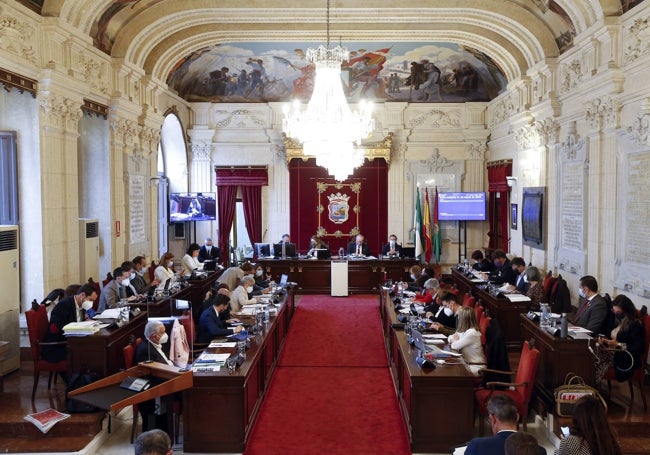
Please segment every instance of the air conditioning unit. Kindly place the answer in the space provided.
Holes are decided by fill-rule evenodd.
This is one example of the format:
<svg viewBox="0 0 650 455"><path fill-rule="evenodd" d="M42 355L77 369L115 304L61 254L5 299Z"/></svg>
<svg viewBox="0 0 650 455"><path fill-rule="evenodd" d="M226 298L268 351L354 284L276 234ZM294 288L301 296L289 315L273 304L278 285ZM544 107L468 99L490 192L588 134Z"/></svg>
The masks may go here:
<svg viewBox="0 0 650 455"><path fill-rule="evenodd" d="M85 284L91 276L94 281L99 281L99 223L98 219L93 219L79 218L80 232L79 244L80 258L80 282Z"/></svg>
<svg viewBox="0 0 650 455"><path fill-rule="evenodd" d="M19 368L20 364L19 316L20 310L19 240L17 225L0 225L0 341L9 341L8 351L0 365L0 374L4 375Z"/></svg>

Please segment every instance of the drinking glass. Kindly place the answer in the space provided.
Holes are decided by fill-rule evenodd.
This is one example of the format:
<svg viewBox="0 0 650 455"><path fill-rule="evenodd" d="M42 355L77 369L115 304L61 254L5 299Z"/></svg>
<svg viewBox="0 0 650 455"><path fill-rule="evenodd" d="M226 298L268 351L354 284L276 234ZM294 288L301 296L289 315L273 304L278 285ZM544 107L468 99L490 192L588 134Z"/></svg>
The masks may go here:
<svg viewBox="0 0 650 455"><path fill-rule="evenodd" d="M228 369L229 374L233 374L235 372L236 368L236 360L235 358L231 356L226 360L226 364Z"/></svg>

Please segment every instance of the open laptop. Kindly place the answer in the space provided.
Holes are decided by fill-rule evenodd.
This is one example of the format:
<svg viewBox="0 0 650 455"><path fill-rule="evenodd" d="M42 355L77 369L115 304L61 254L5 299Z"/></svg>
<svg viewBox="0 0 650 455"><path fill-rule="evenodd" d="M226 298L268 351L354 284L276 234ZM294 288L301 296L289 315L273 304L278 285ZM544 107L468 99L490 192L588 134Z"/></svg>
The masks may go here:
<svg viewBox="0 0 650 455"><path fill-rule="evenodd" d="M316 249L316 255L317 259L330 259L331 257L331 255L329 249L324 248L322 249Z"/></svg>
<svg viewBox="0 0 650 455"><path fill-rule="evenodd" d="M215 271L217 267L217 265L216 261L212 260L205 260L203 264L203 270L204 272Z"/></svg>
<svg viewBox="0 0 650 455"><path fill-rule="evenodd" d="M189 309L189 300L175 299L175 306L177 310L185 310Z"/></svg>
<svg viewBox="0 0 650 455"><path fill-rule="evenodd" d="M433 345L429 345L425 343L421 332L417 330L411 330L411 336L413 340L413 343L416 348L425 352L432 355L436 359L443 359L453 357L460 357L461 354L444 350L437 346Z"/></svg>

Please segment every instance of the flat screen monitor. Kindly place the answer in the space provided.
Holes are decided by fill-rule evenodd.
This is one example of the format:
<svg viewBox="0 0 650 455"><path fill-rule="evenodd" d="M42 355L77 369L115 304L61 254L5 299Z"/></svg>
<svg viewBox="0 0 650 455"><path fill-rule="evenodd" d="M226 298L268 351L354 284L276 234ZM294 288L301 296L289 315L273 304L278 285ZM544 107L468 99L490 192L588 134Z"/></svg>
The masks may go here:
<svg viewBox="0 0 650 455"><path fill-rule="evenodd" d="M184 310L189 309L189 301L187 300L176 299L175 302L177 311L178 310Z"/></svg>
<svg viewBox="0 0 650 455"><path fill-rule="evenodd" d="M171 193L169 210L170 216L170 222L174 223L178 222L197 221L203 221L216 220L216 193Z"/></svg>
<svg viewBox="0 0 650 455"><path fill-rule="evenodd" d="M446 192L438 194L438 217L439 221L482 221L486 220L486 192Z"/></svg>
<svg viewBox="0 0 650 455"><path fill-rule="evenodd" d="M274 247L273 253L276 258L281 258L282 254L283 244L284 246L284 253L285 257L296 257L296 245L293 243L275 243L273 249Z"/></svg>
<svg viewBox="0 0 650 455"><path fill-rule="evenodd" d="M254 246L254 250L256 257L260 258L263 257L267 257L272 256L271 252L270 245L269 243L255 243Z"/></svg>

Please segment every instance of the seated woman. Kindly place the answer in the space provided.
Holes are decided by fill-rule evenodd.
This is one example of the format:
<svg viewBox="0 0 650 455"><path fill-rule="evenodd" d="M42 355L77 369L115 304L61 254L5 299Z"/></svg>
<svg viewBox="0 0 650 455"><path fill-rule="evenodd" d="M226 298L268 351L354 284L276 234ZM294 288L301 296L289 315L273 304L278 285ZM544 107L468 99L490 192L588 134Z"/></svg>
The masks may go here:
<svg viewBox="0 0 650 455"><path fill-rule="evenodd" d="M182 267L182 273L184 277L190 277L195 269L199 269L200 265L197 258L199 253L200 247L197 243L192 243L187 250L181 261Z"/></svg>
<svg viewBox="0 0 650 455"><path fill-rule="evenodd" d="M635 369L640 369L645 363L645 359L641 359L645 345L645 332L641 319L633 302L626 295L619 295L612 301L612 307L617 320L617 324L610 334L610 338L599 337L598 359L596 363L596 381L598 385L606 372L611 366L615 367L616 380L625 381L632 377Z"/></svg>
<svg viewBox="0 0 650 455"><path fill-rule="evenodd" d="M544 291L543 284L541 280L541 274L538 268L533 266L528 266L524 274L524 281L530 284L530 285L526 294L531 300L529 307L529 310L534 311L540 311L540 304L544 298Z"/></svg>
<svg viewBox="0 0 650 455"><path fill-rule="evenodd" d="M414 265L409 268L410 276L410 281L403 283L404 289L415 292L420 290L420 286L417 283L417 279L421 276L422 268L418 265Z"/></svg>
<svg viewBox="0 0 650 455"><path fill-rule="evenodd" d="M157 279L160 283L157 289L164 289L166 281L173 278L175 274L173 267L173 260L174 256L171 252L167 252L161 258L158 266L154 272L155 279Z"/></svg>
<svg viewBox="0 0 650 455"><path fill-rule="evenodd" d="M312 235L310 239L309 249L307 253L307 257L318 257L317 250L325 250L329 251L329 246L322 241L317 235Z"/></svg>
<svg viewBox="0 0 650 455"><path fill-rule="evenodd" d="M476 250L471 253L471 258L473 262L472 267L474 270L482 272L492 272L495 268L494 264L487 258L485 258L483 254L480 250Z"/></svg>
<svg viewBox="0 0 650 455"><path fill-rule="evenodd" d="M254 280L251 275L245 275L241 280L240 285L231 293L230 300L230 309L233 314L239 313L244 305L257 304L259 300L257 297L249 298L249 294L253 292Z"/></svg>
<svg viewBox="0 0 650 455"><path fill-rule="evenodd" d="M554 455L572 455L595 454L621 455L622 451L606 417L606 410L598 398L591 395L580 398L576 403L573 414L573 424L571 428L571 434L561 440L559 448L554 451Z"/></svg>
<svg viewBox="0 0 650 455"><path fill-rule="evenodd" d="M487 362L481 341L481 335L479 326L475 316L474 309L469 307L462 307L458 309L458 319L456 332L448 337L448 342L451 348L460 352L465 361L474 375L478 375L479 370L486 367Z"/></svg>

